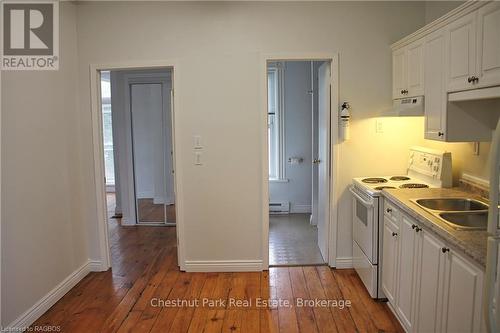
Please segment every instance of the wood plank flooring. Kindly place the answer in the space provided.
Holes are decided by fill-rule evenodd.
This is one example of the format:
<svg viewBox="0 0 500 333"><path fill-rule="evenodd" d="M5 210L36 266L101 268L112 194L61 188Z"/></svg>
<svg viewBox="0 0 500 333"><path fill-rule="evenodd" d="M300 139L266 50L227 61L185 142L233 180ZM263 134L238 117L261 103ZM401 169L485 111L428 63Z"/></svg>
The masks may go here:
<svg viewBox="0 0 500 333"><path fill-rule="evenodd" d="M385 303L372 301L355 272L351 270L334 270L325 266L307 267L286 267L272 268L267 272L229 273L190 273L180 272L177 265L175 227L122 227L117 220L110 219L112 261L113 269L106 272L91 273L70 291L33 325L51 325L60 326L60 332L186 332L192 333L211 332L286 332L404 332ZM190 300L223 300L222 304L199 306L156 307L150 301L155 298L163 301ZM352 305L348 307L327 307L295 306L302 299L350 300ZM281 306L273 304L265 308L259 307L255 302L257 298L286 301L294 306ZM239 307L230 303L231 299L254 301L246 307Z"/></svg>

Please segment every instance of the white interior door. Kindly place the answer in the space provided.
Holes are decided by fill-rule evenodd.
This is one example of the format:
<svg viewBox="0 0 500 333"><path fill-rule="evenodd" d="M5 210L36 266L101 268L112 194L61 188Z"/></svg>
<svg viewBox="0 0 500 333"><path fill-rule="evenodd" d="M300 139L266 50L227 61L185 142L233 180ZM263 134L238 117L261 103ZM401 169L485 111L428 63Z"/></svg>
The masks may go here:
<svg viewBox="0 0 500 333"><path fill-rule="evenodd" d="M331 108L330 101L330 62L325 62L319 67L318 78L318 117L319 121L318 132L319 137L318 148L318 160L319 158L318 170L318 245L324 260L328 262L329 220L329 204L330 182L329 172L330 164L330 112Z"/></svg>

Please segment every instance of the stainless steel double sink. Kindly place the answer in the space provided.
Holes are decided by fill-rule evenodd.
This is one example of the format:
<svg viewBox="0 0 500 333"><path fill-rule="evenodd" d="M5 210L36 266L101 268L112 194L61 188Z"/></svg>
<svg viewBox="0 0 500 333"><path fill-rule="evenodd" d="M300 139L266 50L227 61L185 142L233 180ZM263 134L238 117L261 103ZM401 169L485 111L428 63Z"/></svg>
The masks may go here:
<svg viewBox="0 0 500 333"><path fill-rule="evenodd" d="M421 199L412 199L411 201L415 203L452 227L459 230L485 230L487 226L488 214L488 204L478 200L467 198L425 198Z"/></svg>

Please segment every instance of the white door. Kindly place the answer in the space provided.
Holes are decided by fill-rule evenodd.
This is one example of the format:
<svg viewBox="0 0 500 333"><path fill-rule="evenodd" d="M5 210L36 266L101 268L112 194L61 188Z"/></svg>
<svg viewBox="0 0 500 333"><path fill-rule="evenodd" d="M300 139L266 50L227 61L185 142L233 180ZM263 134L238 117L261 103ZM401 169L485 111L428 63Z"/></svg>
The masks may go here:
<svg viewBox="0 0 500 333"><path fill-rule="evenodd" d="M477 68L479 81L478 82L478 86L485 86L500 85L500 2L494 1L482 7L478 11L478 54L477 58L478 62Z"/></svg>
<svg viewBox="0 0 500 333"><path fill-rule="evenodd" d="M399 234L399 257L398 270L399 274L397 278L398 282L398 286L396 296L396 311L401 319L404 326L406 327L407 331L411 331L412 323L413 290L415 267L416 241L417 227L412 221L404 216L401 220Z"/></svg>
<svg viewBox="0 0 500 333"><path fill-rule="evenodd" d="M430 35L426 39L424 48L425 68L424 78L425 83L424 85L425 97L424 101L425 105L425 138L444 141L446 136L445 130L446 126L446 101L444 85L445 43L444 31L439 31Z"/></svg>
<svg viewBox="0 0 500 333"><path fill-rule="evenodd" d="M476 59L476 13L474 12L465 16L450 24L447 34L448 48L447 46L448 62L447 74L448 82L448 91L453 91L470 89L475 88L475 83L469 79L475 75Z"/></svg>
<svg viewBox="0 0 500 333"><path fill-rule="evenodd" d="M446 256L444 290L444 312L442 316L444 322L439 332L459 333L460 332L480 332L482 323L484 319L482 308L482 295L483 273L482 271L454 252L452 249L444 248L447 252L441 255Z"/></svg>
<svg viewBox="0 0 500 333"><path fill-rule="evenodd" d="M406 54L406 48L402 48L393 52L393 99L401 98L406 96L405 92L407 89L407 77Z"/></svg>
<svg viewBox="0 0 500 333"><path fill-rule="evenodd" d="M396 275L397 269L398 235L398 230L388 218L385 218L383 235L382 264L382 289L389 302L394 306L396 294L396 285L397 277Z"/></svg>
<svg viewBox="0 0 500 333"><path fill-rule="evenodd" d="M423 42L420 40L411 44L407 48L407 73L408 91L408 96L414 97L415 96L420 96L424 94L424 65Z"/></svg>
<svg viewBox="0 0 500 333"><path fill-rule="evenodd" d="M422 235L418 238L420 243L419 255L417 255L418 264L417 275L417 284L415 288L415 296L417 300L414 323L414 332L439 332L439 322L441 318L438 311L441 306L441 287L443 271L443 263L442 252L443 244L424 229Z"/></svg>
<svg viewBox="0 0 500 333"><path fill-rule="evenodd" d="M319 159L318 168L318 245L324 260L328 263L329 221L329 216L330 170L330 114L331 110L330 99L330 62L325 62L318 68L318 116L319 120L318 133L319 137L318 148L318 155Z"/></svg>

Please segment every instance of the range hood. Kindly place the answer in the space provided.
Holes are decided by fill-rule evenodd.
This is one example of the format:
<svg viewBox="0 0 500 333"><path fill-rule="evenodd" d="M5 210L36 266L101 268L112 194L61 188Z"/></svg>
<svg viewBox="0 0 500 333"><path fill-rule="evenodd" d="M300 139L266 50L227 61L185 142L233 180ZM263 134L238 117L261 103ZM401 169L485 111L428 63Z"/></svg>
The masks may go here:
<svg viewBox="0 0 500 333"><path fill-rule="evenodd" d="M393 108L392 113L398 116L424 116L424 96L418 96L414 97L411 97L399 99L395 99L393 102Z"/></svg>
<svg viewBox="0 0 500 333"><path fill-rule="evenodd" d="M500 86L496 86L494 87L482 88L470 90L451 93L448 94L448 101L451 102L472 101L477 100L496 99L500 99Z"/></svg>

